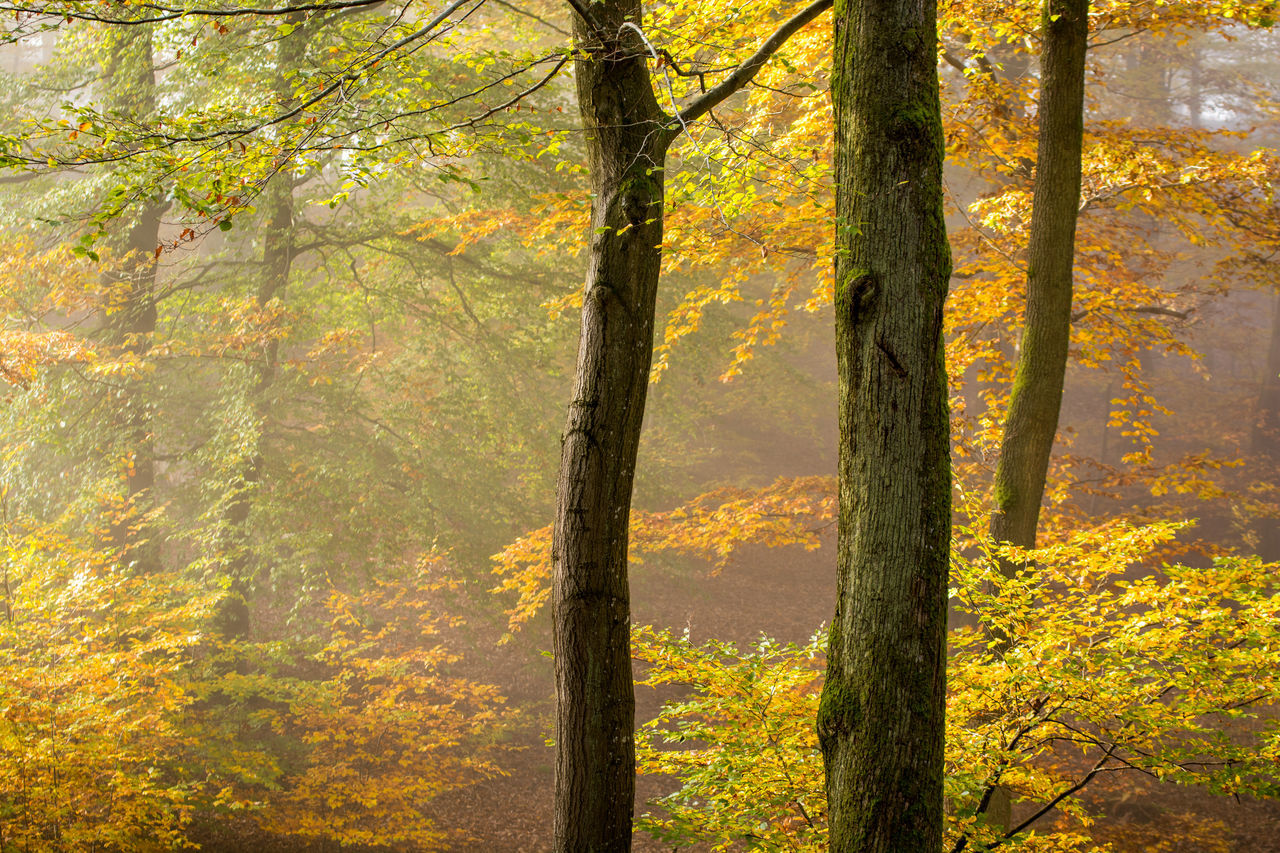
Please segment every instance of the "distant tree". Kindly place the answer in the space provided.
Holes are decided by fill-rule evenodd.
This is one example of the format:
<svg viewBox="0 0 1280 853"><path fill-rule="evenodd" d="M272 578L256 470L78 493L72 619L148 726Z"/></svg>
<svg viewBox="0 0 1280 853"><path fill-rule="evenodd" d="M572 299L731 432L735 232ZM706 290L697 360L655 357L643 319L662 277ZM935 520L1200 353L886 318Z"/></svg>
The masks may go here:
<svg viewBox="0 0 1280 853"><path fill-rule="evenodd" d="M247 640L251 628L249 602L255 569L248 520L253 504L253 493L261 484L263 463L260 446L250 449L232 485L233 493L225 514L229 534L223 549L226 555L225 575L229 593L223 600L217 626L224 636ZM263 221L261 262L258 267L255 303L259 312L268 312L285 298L295 253L293 173L287 162L282 162L274 173L268 176L260 195ZM294 103L292 78L296 76L305 54L307 33L302 13L295 13L284 18L285 32L277 37L274 66L270 71L273 94L282 110ZM253 360L251 400L254 414L260 422L269 415L266 396L278 373L280 341L267 334Z"/></svg>
<svg viewBox="0 0 1280 853"><path fill-rule="evenodd" d="M1066 369L1071 324L1075 233L1080 198L1085 69L1089 27L1089 0L1048 0L1044 3L1039 110L1039 140L1027 262L1026 314L995 481L995 507L990 530L995 541L1032 549L1051 451L1056 434Z"/></svg>
<svg viewBox="0 0 1280 853"><path fill-rule="evenodd" d="M1065 379L1071 326L1076 224L1080 200L1084 130L1084 90L1089 28L1089 0L1045 0L1041 21L1043 42L1038 116L1039 136L1027 262L1027 290L1025 319L995 477L995 502L990 531L995 542L1033 549L1052 448L1056 437ZM1011 801L1007 789L996 788L990 800L989 817L994 826L1009 825ZM1012 574L1017 567L1006 562L1003 568Z"/></svg>
<svg viewBox="0 0 1280 853"><path fill-rule="evenodd" d="M149 384L141 364L153 342L157 320L156 271L161 218L168 205L153 193L146 195L113 230L109 243L116 261L104 275L107 315L108 340L132 362L118 375L118 451L123 464L124 499L111 530L114 542L141 571L155 571L159 566L159 534L143 520L155 502L156 471L154 426ZM103 58L102 66L103 96L108 108L131 121L148 122L156 111L155 63L150 25L101 29Z"/></svg>

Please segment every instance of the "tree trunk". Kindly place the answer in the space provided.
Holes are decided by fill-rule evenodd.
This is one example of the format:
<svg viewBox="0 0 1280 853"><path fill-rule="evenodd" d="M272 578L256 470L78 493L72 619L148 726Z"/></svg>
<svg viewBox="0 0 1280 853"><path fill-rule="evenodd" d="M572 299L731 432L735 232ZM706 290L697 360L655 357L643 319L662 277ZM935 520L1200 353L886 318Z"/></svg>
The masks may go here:
<svg viewBox="0 0 1280 853"><path fill-rule="evenodd" d="M599 0L588 5L571 0L574 7L575 73L580 113L588 149L593 200L589 252L574 389L563 435L552 552L552 610L557 691L557 743L554 829L556 853L630 850L634 788L634 697L632 685L627 557L630 502L653 350L653 334L663 229L664 165L666 150L683 129L748 84L786 39L829 8L832 0L815 0L782 23L752 54L709 90L701 93L675 117L666 115L656 102L646 61L654 52L643 35L640 0Z"/></svg>
<svg viewBox="0 0 1280 853"><path fill-rule="evenodd" d="M219 633L226 638L248 639L251 627L248 600L253 579L254 567L248 522L254 496L261 478L261 438L255 450L245 462L225 517L228 529L226 574L230 581L229 593L216 616ZM294 252L293 218L294 214L293 179L286 163L279 166L280 170L269 178L261 196L265 220L261 274L256 297L258 308L264 308L275 299L283 297L290 275ZM300 12L286 16L286 22L298 28L278 40L274 89L279 108L286 109L294 102L292 86L287 75L300 66L306 47L306 34L302 28L303 19ZM253 407L259 423L264 422L270 413L265 395L275 380L278 356L278 343L273 337L265 346L254 366Z"/></svg>
<svg viewBox="0 0 1280 853"><path fill-rule="evenodd" d="M836 334L839 380L840 459L839 464L838 597L817 724L827 777L831 851L862 853L936 851L941 848L945 680L945 635L950 526L949 430L941 316L951 269L941 190L943 143L936 62L936 3L932 0L844 0L836 4L832 89L836 127Z"/></svg>
<svg viewBox="0 0 1280 853"><path fill-rule="evenodd" d="M155 292L160 225L165 203L149 199L144 201L126 229L109 241L118 265L102 277L111 294L107 330L108 340L126 354L142 360L150 349L158 320ZM144 378L127 373L122 377L116 419L121 455L125 461L124 496L128 509L117 517L111 525L112 544L141 572L148 573L159 569L159 544L154 526L138 520L153 507L156 476L150 391ZM156 111L152 32L149 25L107 28L102 35L109 47L103 73L109 101L116 110L145 119Z"/></svg>
<svg viewBox="0 0 1280 853"><path fill-rule="evenodd" d="M564 431L553 544L553 619L557 697L555 849L561 853L630 850L634 785L634 719L627 564L630 499L650 371L663 222L663 162L670 137L654 96L641 40L625 23L640 25L641 6L632 0L608 0L590 5L598 28L575 16L575 40L581 54L575 63L579 107L589 149L593 199L589 251L574 388Z"/></svg>
<svg viewBox="0 0 1280 853"><path fill-rule="evenodd" d="M1075 231L1080 196L1083 135L1083 94L1088 25L1088 0L1046 0L1043 18L1044 40L1039 111L1039 142L1028 255L1027 299L1024 328L995 480L995 510L990 526L995 541L1033 548L1050 455L1058 424L1070 335Z"/></svg>
<svg viewBox="0 0 1280 853"><path fill-rule="evenodd" d="M1274 297L1273 320L1270 344L1262 384L1257 403L1251 436L1251 450L1255 461L1254 470L1262 474L1270 485L1275 485L1280 468L1280 292ZM1280 518L1270 515L1255 519L1252 526L1258 555L1267 562L1280 561Z"/></svg>
<svg viewBox="0 0 1280 853"><path fill-rule="evenodd" d="M1027 296L1024 327L994 484L995 504L990 530L993 541L1029 548L1034 547L1050 457L1058 426L1068 353L1073 295L1074 246L1081 187L1083 136L1083 98L1088 29L1089 0L1046 0L1042 15L1043 41L1037 163L1027 261ZM994 789L986 814L988 824L1009 827L1013 799L1007 788ZM1009 575L1017 566L1003 561L1000 570Z"/></svg>

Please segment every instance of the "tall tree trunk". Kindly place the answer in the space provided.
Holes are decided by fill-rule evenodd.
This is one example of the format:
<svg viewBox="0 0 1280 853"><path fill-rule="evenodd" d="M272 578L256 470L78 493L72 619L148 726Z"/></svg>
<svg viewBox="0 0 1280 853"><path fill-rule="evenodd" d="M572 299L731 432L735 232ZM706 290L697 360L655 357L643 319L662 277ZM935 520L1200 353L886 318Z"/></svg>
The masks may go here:
<svg viewBox="0 0 1280 853"><path fill-rule="evenodd" d="M1058 424L1068 352L1071 317L1075 233L1080 196L1083 135L1083 95L1088 26L1088 0L1046 0L1042 23L1044 29L1037 165L1028 253L1027 298L1024 327L995 481L995 512L990 526L995 541L1033 548L1050 455Z"/></svg>
<svg viewBox="0 0 1280 853"><path fill-rule="evenodd" d="M1260 392L1257 401L1251 437L1251 450L1255 460L1254 469L1262 474L1271 485L1277 485L1280 472L1280 292L1274 298L1273 319L1270 344ZM1252 525L1258 556L1269 562L1280 561L1280 518L1271 515L1255 519Z"/></svg>
<svg viewBox="0 0 1280 853"><path fill-rule="evenodd" d="M1189 79L1187 96L1188 122L1193 129L1201 128L1203 121L1203 98L1204 94L1202 50L1198 44L1191 44L1187 59Z"/></svg>
<svg viewBox="0 0 1280 853"><path fill-rule="evenodd" d="M831 0L815 0L781 24L750 57L674 116L666 115L656 102L647 63L653 52L644 35L640 0L598 0L587 5L571 0L574 9L575 71L579 107L589 153L592 196L591 233L574 388L564 431L553 540L552 610L557 694L556 777L554 839L556 853L611 853L630 850L634 788L634 703L630 648L630 612L627 565L630 502L653 350L653 334L663 230L664 168L667 149L683 129L750 82L772 54L796 32L831 6Z"/></svg>
<svg viewBox="0 0 1280 853"><path fill-rule="evenodd" d="M936 60L936 3L932 0L837 0L832 88L836 128L836 336L839 382L839 458L838 597L817 724L827 777L831 851L862 853L936 851L941 847L945 679L945 635L950 526L949 430L941 316L951 269L941 190L943 145Z"/></svg>
<svg viewBox="0 0 1280 853"><path fill-rule="evenodd" d="M151 347L157 321L156 286L157 262L156 251L165 203L147 198L133 215L126 229L108 241L118 265L103 276L111 295L111 312L108 317L107 334L111 343L138 360L144 359ZM159 568L159 545L153 525L141 523L138 519L154 506L156 475L150 390L143 376L126 373L121 381L117 426L125 468L125 500L130 509L111 524L112 542L140 572L150 572ZM154 113L156 105L152 33L149 25L107 28L102 35L109 45L103 75L109 103L117 110L146 120Z"/></svg>
<svg viewBox="0 0 1280 853"><path fill-rule="evenodd" d="M248 639L251 627L248 600L254 572L252 541L248 522L255 494L260 482L263 463L260 438L253 453L244 463L236 489L225 515L228 532L226 574L230 581L230 590L218 613L217 629L226 638ZM294 251L293 217L294 213L293 178L285 163L269 178L261 196L265 222L261 275L256 295L257 306L264 309L274 300L284 296L292 266ZM279 107L283 111L293 103L293 89L288 74L299 67L306 49L306 34L302 28L302 13L286 16L285 22L297 28L278 40L273 90ZM273 337L264 347L253 367L252 404L259 423L263 423L270 414L266 395L276 377L279 344ZM290 5L298 5L297 0L290 0Z"/></svg>
<svg viewBox="0 0 1280 853"><path fill-rule="evenodd" d="M650 371L663 222L663 165L669 137L664 116L655 99L642 43L626 23L641 25L641 6L634 0L608 0L591 5L598 28L575 16L575 40L581 55L574 63L579 105L590 154L590 179L593 198L589 252L574 389L564 430L553 543L553 620L557 696L555 849L561 853L630 850L634 788L634 719L627 564L629 514L632 486Z"/></svg>
<svg viewBox="0 0 1280 853"><path fill-rule="evenodd" d="M990 531L995 542L1034 548L1049 461L1058 426L1068 353L1073 295L1074 246L1081 187L1083 136L1083 98L1088 29L1089 0L1045 0L1042 15L1043 41L1037 163L1027 262L1027 298L1022 339L994 483L995 505ZM1013 799L1007 788L993 790L985 817L992 826L1009 826ZM1002 562L1001 569L1007 574L1016 571L1015 565Z"/></svg>

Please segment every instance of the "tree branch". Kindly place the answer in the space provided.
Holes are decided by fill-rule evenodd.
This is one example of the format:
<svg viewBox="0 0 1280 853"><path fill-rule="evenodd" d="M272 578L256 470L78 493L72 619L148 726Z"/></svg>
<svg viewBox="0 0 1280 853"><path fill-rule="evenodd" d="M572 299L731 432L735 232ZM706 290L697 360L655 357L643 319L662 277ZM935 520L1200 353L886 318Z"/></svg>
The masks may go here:
<svg viewBox="0 0 1280 853"><path fill-rule="evenodd" d="M60 161L54 163L59 166L107 163L125 159L175 144L192 144L239 139L284 122L301 114L307 109L357 81L393 53L429 35L461 7L474 2L476 9L487 0L453 0L444 9L419 29L386 46L371 57L334 76L332 80L315 94L280 114L245 127L220 129L206 133L181 136L156 132L140 135L134 143L158 142L157 147L131 150L117 155ZM10 154L11 161L35 164L43 162L40 158Z"/></svg>
<svg viewBox="0 0 1280 853"><path fill-rule="evenodd" d="M771 57L790 37L832 6L832 0L815 0L785 22L767 38L753 54L718 84L700 96L678 113L679 129L672 129L673 137L679 134L687 124L701 117L748 84Z"/></svg>
<svg viewBox="0 0 1280 853"><path fill-rule="evenodd" d="M1172 317L1183 320L1189 319L1190 314L1196 309L1192 308L1187 311L1181 311L1157 305L1127 307L1120 309L1128 313L1139 314L1147 314ZM1071 316L1072 323L1079 320L1091 313L1091 310L1085 309L1074 312Z"/></svg>
<svg viewBox="0 0 1280 853"><path fill-rule="evenodd" d="M572 35L569 31L527 10L521 8L505 0L491 0L491 2L509 9L514 13L531 19L541 24L551 30L559 34L567 37Z"/></svg>
<svg viewBox="0 0 1280 853"><path fill-rule="evenodd" d="M1085 787L1101 772L1112 757L1117 747L1113 744L1108 747L1103 755L1089 772L1078 782L1056 796L1030 817L1017 826L1006 832L1003 840L1011 839L1052 810L1064 799L1076 793ZM988 849L995 847L998 843L990 845Z"/></svg>
<svg viewBox="0 0 1280 853"><path fill-rule="evenodd" d="M967 71L967 67L964 62L949 50L943 50L941 54L944 61L962 74Z"/></svg>
<svg viewBox="0 0 1280 853"><path fill-rule="evenodd" d="M600 31L600 27L594 16L587 5L581 0L565 0L574 11L585 23L589 32L593 35L597 35Z"/></svg>
<svg viewBox="0 0 1280 853"><path fill-rule="evenodd" d="M69 19L116 25L139 25L164 22L187 17L206 17L211 18L260 16L264 17L289 15L298 12L324 12L348 10L382 4L388 0L333 0L324 2L261 8L227 8L199 7L187 9L156 4L129 5L130 9L144 8L150 12L149 16L118 18L80 11L77 7L69 4L62 10L48 4L32 5L17 3L0 3L0 12L21 14L65 20Z"/></svg>
<svg viewBox="0 0 1280 853"><path fill-rule="evenodd" d="M468 127L474 127L485 120L517 104L548 84L570 60L570 56L566 55L561 57L549 73L528 88L518 93L508 100L464 121L454 124L440 132L444 133Z"/></svg>

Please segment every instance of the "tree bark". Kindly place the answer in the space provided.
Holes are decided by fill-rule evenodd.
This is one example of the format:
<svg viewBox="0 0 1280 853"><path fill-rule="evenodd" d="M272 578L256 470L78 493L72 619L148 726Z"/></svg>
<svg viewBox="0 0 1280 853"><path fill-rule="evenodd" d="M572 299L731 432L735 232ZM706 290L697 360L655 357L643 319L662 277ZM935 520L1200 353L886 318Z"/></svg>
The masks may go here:
<svg viewBox="0 0 1280 853"><path fill-rule="evenodd" d="M1083 138L1083 96L1088 33L1089 0L1045 0L1042 15L1043 40L1037 160L1027 260L1027 292L1024 327L994 483L995 506L989 529L994 542L1034 548L1049 461L1058 426L1069 345L1073 288L1074 245L1081 190ZM993 792L985 815L989 825L1009 827L1013 799L1007 788L998 787ZM1002 560L1000 570L1010 576L1019 567Z"/></svg>
<svg viewBox="0 0 1280 853"><path fill-rule="evenodd" d="M1025 323L995 479L995 508L990 531L995 541L1033 548L1047 472L1059 418L1070 336L1075 232L1080 197L1083 136L1083 95L1088 26L1088 0L1045 0L1042 26L1044 31L1037 164L1029 242Z"/></svg>
<svg viewBox="0 0 1280 853"><path fill-rule="evenodd" d="M558 701L554 845L562 853L630 850L634 788L634 697L632 681L627 561L630 500L650 370L663 223L663 163L670 138L664 114L654 96L642 42L625 23L641 26L641 7L635 0L611 0L591 4L595 26L575 15L575 40L580 54L574 65L580 111L590 156L590 179L593 198L589 251L574 388L564 431L553 542L553 610L555 669Z"/></svg>
<svg viewBox="0 0 1280 853"><path fill-rule="evenodd" d="M817 724L827 777L831 850L863 853L935 851L941 848L945 681L945 635L950 526L949 431L941 315L951 269L941 190L943 145L936 60L936 3L932 0L844 0L836 3L832 90L836 127L836 335L839 381L839 466L838 597Z"/></svg>

